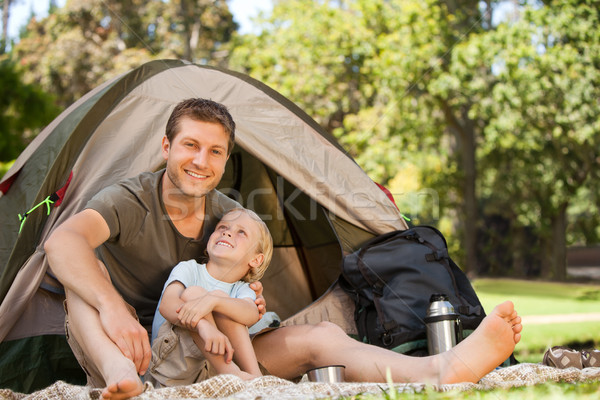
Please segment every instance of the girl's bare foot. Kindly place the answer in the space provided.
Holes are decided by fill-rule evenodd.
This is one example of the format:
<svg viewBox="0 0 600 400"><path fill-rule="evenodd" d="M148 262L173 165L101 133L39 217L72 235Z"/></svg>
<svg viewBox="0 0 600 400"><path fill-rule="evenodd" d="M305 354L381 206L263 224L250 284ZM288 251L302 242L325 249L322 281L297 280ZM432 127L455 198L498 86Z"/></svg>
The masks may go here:
<svg viewBox="0 0 600 400"><path fill-rule="evenodd" d="M236 375L244 380L249 381L261 376L263 375L259 375L248 373L244 371L240 371L240 373Z"/></svg>
<svg viewBox="0 0 600 400"><path fill-rule="evenodd" d="M516 311L512 302L506 301L498 306L485 318L474 332L452 349L436 356L440 373L440 383L477 382L484 376L505 361L512 353L516 344L520 341L522 328L521 320Z"/></svg>

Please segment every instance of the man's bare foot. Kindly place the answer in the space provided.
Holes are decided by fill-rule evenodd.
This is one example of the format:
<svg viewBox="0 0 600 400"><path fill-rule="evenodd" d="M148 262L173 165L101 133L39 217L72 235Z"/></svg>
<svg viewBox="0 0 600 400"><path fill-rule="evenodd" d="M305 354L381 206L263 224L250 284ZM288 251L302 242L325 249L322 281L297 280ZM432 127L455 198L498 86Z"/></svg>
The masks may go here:
<svg viewBox="0 0 600 400"><path fill-rule="evenodd" d="M440 383L477 382L484 376L505 361L512 353L516 344L520 341L522 328L521 320L516 311L512 302L507 301L497 306L485 318L474 332L452 349L444 353L439 354L439 361Z"/></svg>
<svg viewBox="0 0 600 400"><path fill-rule="evenodd" d="M113 383L109 383L102 393L102 398L105 399L115 400L126 399L141 394L144 387L139 377L135 371L130 377L126 375Z"/></svg>

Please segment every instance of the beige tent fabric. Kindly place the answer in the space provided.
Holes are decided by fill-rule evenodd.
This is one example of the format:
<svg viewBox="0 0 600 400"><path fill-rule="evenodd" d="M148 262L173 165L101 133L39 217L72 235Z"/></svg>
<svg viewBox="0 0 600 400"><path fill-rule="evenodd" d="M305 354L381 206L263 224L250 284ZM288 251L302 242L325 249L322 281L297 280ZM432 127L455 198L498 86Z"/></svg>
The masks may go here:
<svg viewBox="0 0 600 400"><path fill-rule="evenodd" d="M354 314L355 306L354 302L346 292L336 282L331 288L318 299L305 308L281 322L281 326L299 325L306 324L316 324L323 321L327 321L337 324L347 335L356 335L358 334L354 320Z"/></svg>
<svg viewBox="0 0 600 400"><path fill-rule="evenodd" d="M494 371L485 376L478 384L467 383L448 385L430 386L420 383L392 384L372 383L346 383L328 384L303 381L295 383L272 376L266 376L246 382L232 375L221 375L199 383L187 386L155 389L147 383L144 393L134 398L140 400L171 399L228 399L251 400L259 398L265 400L317 399L325 397L334 398L368 393L379 394L392 388L399 393L418 393L429 388L436 391L505 389L540 384L546 382L560 382L577 383L600 379L600 368L588 368L580 370L574 368L558 369L537 364L524 363ZM72 385L60 381L47 388L29 395L15 393L6 389L0 389L0 399L14 400L61 399L100 399L101 390Z"/></svg>
<svg viewBox="0 0 600 400"><path fill-rule="evenodd" d="M4 340L18 319L14 317L16 311L18 315L22 315L22 311L26 308L35 294L46 270L37 267L43 260L43 255L41 251L36 251L28 260L23 269L23 272L18 274L10 288L7 297L12 300L0 303L0 321L4 321L0 326L0 341ZM8 336L8 340L19 338L16 336ZM27 330L31 330L29 325Z"/></svg>

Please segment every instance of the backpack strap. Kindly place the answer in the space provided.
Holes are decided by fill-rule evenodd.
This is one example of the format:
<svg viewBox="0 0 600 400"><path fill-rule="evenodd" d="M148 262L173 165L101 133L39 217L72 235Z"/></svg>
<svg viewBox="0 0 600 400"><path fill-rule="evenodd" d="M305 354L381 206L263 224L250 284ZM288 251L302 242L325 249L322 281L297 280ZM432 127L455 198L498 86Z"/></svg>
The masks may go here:
<svg viewBox="0 0 600 400"><path fill-rule="evenodd" d="M369 247L368 246L361 249L358 255L357 263L359 270L364 278L371 287L373 295L373 301L379 321L384 330L381 337L383 344L387 346L391 345L393 341L393 337L389 335L389 331L395 328L398 324L396 321L386 321L384 318L384 313L382 308L380 299L383 297L383 291L385 282L375 275L376 281L374 282L371 278L369 271L373 271L364 263L364 254Z"/></svg>

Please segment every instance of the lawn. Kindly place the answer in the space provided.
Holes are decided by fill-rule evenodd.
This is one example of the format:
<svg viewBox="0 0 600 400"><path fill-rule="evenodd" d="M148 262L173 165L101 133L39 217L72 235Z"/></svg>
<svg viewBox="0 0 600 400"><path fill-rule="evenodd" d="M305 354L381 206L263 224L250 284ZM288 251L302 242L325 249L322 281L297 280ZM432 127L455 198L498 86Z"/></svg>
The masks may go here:
<svg viewBox="0 0 600 400"><path fill-rule="evenodd" d="M600 285L586 284L569 284L503 279L499 280L487 279L480 279L472 283L486 311L491 311L495 305L505 300L512 300L521 316L564 314L600 313ZM541 362L543 354L547 348L557 345L564 345L579 349L591 347L600 348L600 320L588 322L574 322L543 324L524 324L521 342L517 345L515 352L517 359L522 362Z"/></svg>
<svg viewBox="0 0 600 400"><path fill-rule="evenodd" d="M344 398L348 400L444 400L456 399L503 400L571 400L596 399L600 398L600 382L589 382L587 383L580 383L575 385L566 383L547 383L533 386L508 389L500 389L485 391L476 391L460 392L456 391L442 392L438 392L430 388L425 389L422 393L397 393L367 394Z"/></svg>

